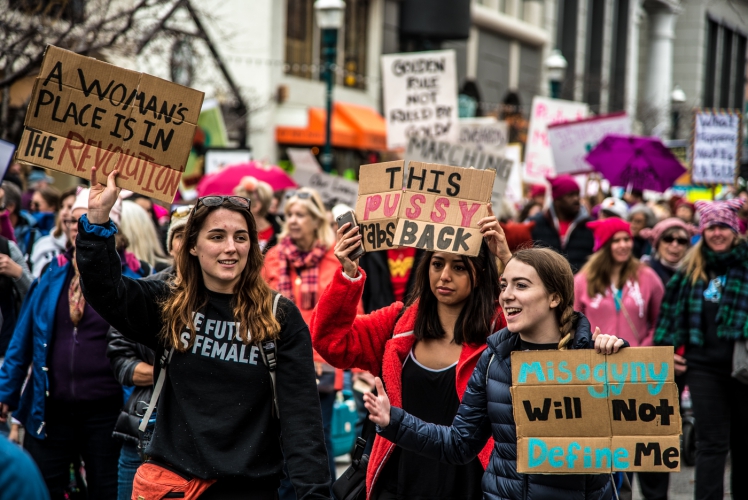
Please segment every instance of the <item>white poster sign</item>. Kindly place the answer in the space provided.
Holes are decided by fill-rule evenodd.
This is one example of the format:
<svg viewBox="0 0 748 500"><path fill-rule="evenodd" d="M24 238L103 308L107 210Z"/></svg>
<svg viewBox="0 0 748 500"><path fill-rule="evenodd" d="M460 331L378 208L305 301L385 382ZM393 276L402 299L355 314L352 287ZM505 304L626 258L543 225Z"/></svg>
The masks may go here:
<svg viewBox="0 0 748 500"><path fill-rule="evenodd" d="M301 187L313 188L319 193L324 203L343 203L355 208L358 193L358 183L338 176L334 176L324 172L310 149L300 148L288 148L287 153L294 167L293 180Z"/></svg>
<svg viewBox="0 0 748 500"><path fill-rule="evenodd" d="M219 171L226 167L251 161L252 155L250 150L236 149L208 149L205 154L204 174L208 175Z"/></svg>
<svg viewBox="0 0 748 500"><path fill-rule="evenodd" d="M387 125L387 149L404 149L411 137L423 138L458 143L458 126L457 83L456 59L454 50L446 50L382 55L381 59L383 80L383 94L385 117Z"/></svg>
<svg viewBox="0 0 748 500"><path fill-rule="evenodd" d="M15 150L16 148L14 144L1 140L0 141L0 182L4 177L6 172L11 164Z"/></svg>
<svg viewBox="0 0 748 500"><path fill-rule="evenodd" d="M589 172L593 170L591 165L585 161L585 157L607 134L630 135L632 123L629 116L625 112L607 115L603 115L566 123L548 125L548 138L551 146L556 175L561 174L576 174Z"/></svg>
<svg viewBox="0 0 748 500"><path fill-rule="evenodd" d="M730 184L734 182L736 165L740 158L740 141L741 119L740 114L727 111L700 110L696 111L693 140L692 167L691 177L694 184Z"/></svg>
<svg viewBox="0 0 748 500"><path fill-rule="evenodd" d="M410 138L405 154L405 162L407 167L409 161L416 161L461 167L472 167L480 170L487 169L494 169L496 173L493 189L493 193L504 193L511 173L512 161L507 159L502 155L493 154L489 151L483 151L459 144L441 141L437 141L426 138Z"/></svg>
<svg viewBox="0 0 748 500"><path fill-rule="evenodd" d="M530 183L544 183L546 175L555 175L555 168L550 143L548 137L548 126L552 124L578 120L586 117L588 113L588 104L536 96L533 98L529 128L527 137L524 174L524 181Z"/></svg>
<svg viewBox="0 0 748 500"><path fill-rule="evenodd" d="M294 167L294 172L306 171L315 173L323 171L315 156L309 148L288 148L286 150L290 160Z"/></svg>
<svg viewBox="0 0 748 500"><path fill-rule="evenodd" d="M508 127L507 123L503 121L499 121L492 117L483 117L479 118L467 118L459 120L459 144L483 151L491 152L493 154L502 155L508 143Z"/></svg>
<svg viewBox="0 0 748 500"><path fill-rule="evenodd" d="M503 195L508 202L516 207L522 203L523 199L522 169L521 166L521 152L522 148L521 144L508 144L504 151L504 155L505 159L511 161L511 170ZM492 202L494 206L494 213L500 213L495 210L501 207L497 205L501 199L502 193L497 192L496 184L495 182L492 197Z"/></svg>

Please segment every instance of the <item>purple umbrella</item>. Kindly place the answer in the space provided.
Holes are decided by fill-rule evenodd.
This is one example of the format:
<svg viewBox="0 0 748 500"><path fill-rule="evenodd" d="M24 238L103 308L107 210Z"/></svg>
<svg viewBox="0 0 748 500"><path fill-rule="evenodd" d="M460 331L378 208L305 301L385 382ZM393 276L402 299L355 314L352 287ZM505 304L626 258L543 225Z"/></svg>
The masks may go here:
<svg viewBox="0 0 748 500"><path fill-rule="evenodd" d="M676 180L686 171L680 162L665 146L659 138L644 137L621 135L608 135L585 157L586 161L592 165L594 169L602 174L612 185L641 190L645 189L663 192L674 184Z"/></svg>

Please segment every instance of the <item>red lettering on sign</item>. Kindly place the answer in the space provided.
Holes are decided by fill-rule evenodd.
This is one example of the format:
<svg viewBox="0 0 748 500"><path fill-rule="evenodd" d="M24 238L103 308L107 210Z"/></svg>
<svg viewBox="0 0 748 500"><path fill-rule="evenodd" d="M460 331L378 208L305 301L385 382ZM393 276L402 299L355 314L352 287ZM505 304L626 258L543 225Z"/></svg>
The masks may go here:
<svg viewBox="0 0 748 500"><path fill-rule="evenodd" d="M376 194L378 195L368 196L365 203L365 207L364 220L369 220L369 214L376 211L380 207L382 199L380 195Z"/></svg>
<svg viewBox="0 0 748 500"><path fill-rule="evenodd" d="M446 218L446 213L445 209L450 207L450 203L449 198L441 197L436 199L434 206L434 209L431 213L431 220L436 223L442 223Z"/></svg>
<svg viewBox="0 0 748 500"><path fill-rule="evenodd" d="M471 221L481 204L479 203L473 203L469 209L466 201L459 201L460 210L462 215L462 221L461 225L464 227L471 227Z"/></svg>
<svg viewBox="0 0 748 500"><path fill-rule="evenodd" d="M425 195L421 194L414 194L410 199L410 201L412 208L406 208L406 217L410 219L416 219L420 216L421 210L421 206L416 202L420 202L421 204L425 203Z"/></svg>
<svg viewBox="0 0 748 500"><path fill-rule="evenodd" d="M395 194L388 194L385 196L385 200L384 213L385 217L391 217L395 214L398 207L399 202L401 193L397 193ZM395 200L390 204L390 200L393 195Z"/></svg>

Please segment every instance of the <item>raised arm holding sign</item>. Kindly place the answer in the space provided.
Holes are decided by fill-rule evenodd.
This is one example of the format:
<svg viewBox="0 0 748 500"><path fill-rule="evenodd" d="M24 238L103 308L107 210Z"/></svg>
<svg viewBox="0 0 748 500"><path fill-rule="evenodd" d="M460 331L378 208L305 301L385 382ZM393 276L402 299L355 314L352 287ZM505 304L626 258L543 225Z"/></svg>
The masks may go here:
<svg viewBox="0 0 748 500"><path fill-rule="evenodd" d="M573 312L573 274L567 261L551 249L531 249L518 251L508 263L501 279L501 305L507 320L507 327L488 338L488 347L477 364L452 426L429 424L413 416L389 401L380 383L378 396L369 394L364 398L372 420L380 426L379 434L402 448L449 463L464 463L472 459L492 435L495 443L491 455L491 466L486 470L482 482L484 495L506 498L614 498L613 485L609 475L584 472L577 476L558 477L530 474L523 478L516 473L524 467L517 459L519 422L515 423L517 398L512 398L513 371L517 368L513 363L515 351L531 351L523 354L542 361L546 352L562 358L578 355L607 359L596 353L612 354L612 360L621 355L615 353L626 343L615 337L591 332L589 322L580 314ZM572 395L568 402L561 398L562 409L573 417L578 405Z"/></svg>

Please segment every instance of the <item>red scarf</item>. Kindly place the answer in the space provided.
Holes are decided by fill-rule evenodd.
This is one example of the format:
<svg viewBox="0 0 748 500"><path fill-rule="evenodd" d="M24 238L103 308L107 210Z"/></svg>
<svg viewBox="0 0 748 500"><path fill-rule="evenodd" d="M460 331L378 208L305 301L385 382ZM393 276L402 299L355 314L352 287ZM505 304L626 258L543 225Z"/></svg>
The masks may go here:
<svg viewBox="0 0 748 500"><path fill-rule="evenodd" d="M278 291L285 297L295 302L290 271L292 267L298 276L296 280L300 286L301 304L296 304L303 310L309 310L314 308L318 299L318 286L319 264L327 252L327 248L320 242L315 243L311 251L303 252L293 243L290 237L286 236L278 243L279 268Z"/></svg>

